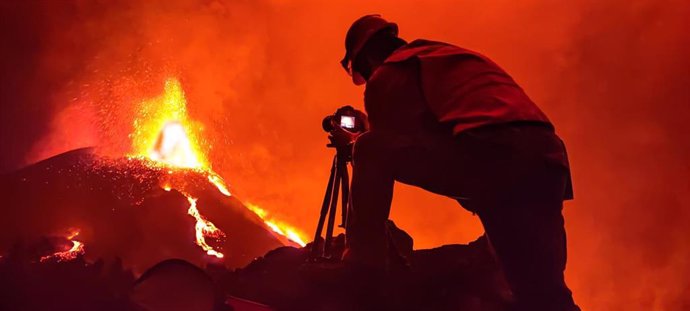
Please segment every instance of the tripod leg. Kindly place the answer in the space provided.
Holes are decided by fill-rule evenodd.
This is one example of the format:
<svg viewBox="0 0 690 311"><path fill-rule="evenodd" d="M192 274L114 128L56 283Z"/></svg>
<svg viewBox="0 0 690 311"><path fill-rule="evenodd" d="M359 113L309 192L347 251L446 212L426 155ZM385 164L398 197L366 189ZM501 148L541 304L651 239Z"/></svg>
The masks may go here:
<svg viewBox="0 0 690 311"><path fill-rule="evenodd" d="M341 221L340 228L347 228L347 218L350 211L350 200L349 187L350 185L348 168L347 167L347 163L342 163L338 169L341 177L342 194L341 213Z"/></svg>
<svg viewBox="0 0 690 311"><path fill-rule="evenodd" d="M333 187L333 195L331 199L331 202L327 227L326 235L324 245L324 255L328 258L331 254L331 245L333 236L333 232L337 207L339 193L340 183L342 178L340 169L336 168L335 179L335 183Z"/></svg>
<svg viewBox="0 0 690 311"><path fill-rule="evenodd" d="M331 168L328 182L321 210L320 215L312 245L311 254L312 258L317 258L320 254L321 248L319 244L319 240L321 236L324 224L332 199L332 194L334 182L336 175L336 163L337 159L334 157Z"/></svg>

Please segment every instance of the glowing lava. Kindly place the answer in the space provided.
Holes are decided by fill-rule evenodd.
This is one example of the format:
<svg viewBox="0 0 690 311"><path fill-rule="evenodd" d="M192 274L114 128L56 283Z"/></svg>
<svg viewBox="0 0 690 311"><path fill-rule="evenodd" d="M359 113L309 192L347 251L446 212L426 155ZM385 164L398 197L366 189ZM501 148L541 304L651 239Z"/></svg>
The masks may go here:
<svg viewBox="0 0 690 311"><path fill-rule="evenodd" d="M72 260L76 258L80 255L84 253L84 243L74 240L74 237L78 236L80 232L79 229L71 229L66 237L66 239L72 243L72 247L68 250L55 253L51 255L41 257L39 261L44 262L53 259L57 260L59 262Z"/></svg>
<svg viewBox="0 0 690 311"><path fill-rule="evenodd" d="M201 164L192 150L190 141L188 139L183 126L178 122L174 121L165 124L160 135L155 144L155 146L150 154L151 160L162 162L173 166L182 167L195 168L200 167Z"/></svg>
<svg viewBox="0 0 690 311"><path fill-rule="evenodd" d="M188 214L192 216L196 219L196 242L208 255L215 256L219 258L223 258L223 254L215 250L210 246L206 242L204 238L210 236L216 238L222 238L226 235L222 231L217 228L214 224L207 220L201 215L196 207L196 201L198 200L188 195L186 195L190 204L190 206L188 210Z"/></svg>
<svg viewBox="0 0 690 311"><path fill-rule="evenodd" d="M266 225L272 229L275 232L302 246L306 246L306 243L299 232L299 230L287 224L275 219L268 214L268 212L256 205L246 202L245 203L246 207L252 211L262 219Z"/></svg>
<svg viewBox="0 0 690 311"><path fill-rule="evenodd" d="M232 196L227 186L221 177L212 170L206 156L199 146L208 146L200 138L201 125L192 121L188 118L184 93L178 79L168 79L165 83L164 92L161 96L142 102L139 118L134 121L134 130L131 135L133 146L131 157L150 159L153 165L165 167L171 175L175 169L191 169L206 176L208 181L216 187L220 193L226 196ZM202 215L197 208L197 199L185 191L183 186L179 186L169 181L162 181L161 187L167 191L176 190L187 197L189 204L188 214L196 219L196 232L195 241L208 255L223 258L224 254L209 245L206 239L221 239L225 237L224 233ZM273 231L301 245L305 245L304 240L295 228L271 218L266 218L267 214L260 208L254 206L249 209L255 212Z"/></svg>

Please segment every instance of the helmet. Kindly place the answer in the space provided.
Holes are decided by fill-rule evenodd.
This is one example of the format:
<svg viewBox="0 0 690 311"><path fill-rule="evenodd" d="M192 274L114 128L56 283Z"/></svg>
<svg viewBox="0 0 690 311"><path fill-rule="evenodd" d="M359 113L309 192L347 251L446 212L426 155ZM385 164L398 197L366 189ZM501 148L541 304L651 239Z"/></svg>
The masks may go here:
<svg viewBox="0 0 690 311"><path fill-rule="evenodd" d="M370 38L379 31L386 29L390 31L392 35L397 36L398 34L398 25L387 21L377 14L373 14L371 15L366 15L358 19L352 24L347 33L345 41L345 47L346 51L345 55L341 61L341 64L346 71L351 75L355 84L360 85L365 82L364 78L358 73L352 69L352 64L361 50Z"/></svg>

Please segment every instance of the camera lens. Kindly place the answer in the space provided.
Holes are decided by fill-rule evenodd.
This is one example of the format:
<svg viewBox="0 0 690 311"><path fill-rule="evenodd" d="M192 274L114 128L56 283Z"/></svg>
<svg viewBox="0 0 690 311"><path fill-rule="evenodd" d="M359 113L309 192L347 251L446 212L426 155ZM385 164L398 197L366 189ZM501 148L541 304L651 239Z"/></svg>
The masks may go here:
<svg viewBox="0 0 690 311"><path fill-rule="evenodd" d="M334 116L333 115L329 115L324 118L322 122L322 127L324 131L329 132L330 132L334 130L333 120Z"/></svg>

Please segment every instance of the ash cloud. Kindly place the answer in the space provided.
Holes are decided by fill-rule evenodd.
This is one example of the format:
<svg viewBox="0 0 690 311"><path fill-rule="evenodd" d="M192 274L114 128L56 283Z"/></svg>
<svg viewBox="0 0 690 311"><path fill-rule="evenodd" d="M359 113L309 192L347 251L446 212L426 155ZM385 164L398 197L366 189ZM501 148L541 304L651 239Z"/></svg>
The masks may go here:
<svg viewBox="0 0 690 311"><path fill-rule="evenodd" d="M402 37L443 40L485 53L507 69L552 119L569 148L575 182L576 200L565 204L571 254L567 275L579 303L587 310L653 310L688 309L688 278L689 239L690 149L686 133L690 133L690 41L686 33L690 26L690 4L681 0L593 1L435 1L424 4L411 1L233 1L176 0L172 1L33 1L1 2L0 136L3 150L0 171L6 171L69 149L94 144L100 146L104 154L121 155L129 149L129 135L139 101L159 94L165 77L178 76L187 93L190 116L204 124L213 168L228 180L236 193L310 232L315 224L331 154L319 125L322 117L344 103L362 107L362 90L351 85L337 63L343 51L343 36L353 19L376 11L399 23ZM393 212L394 220L415 237L418 248L466 241L481 233L479 222L452 202L405 186L397 186Z"/></svg>

